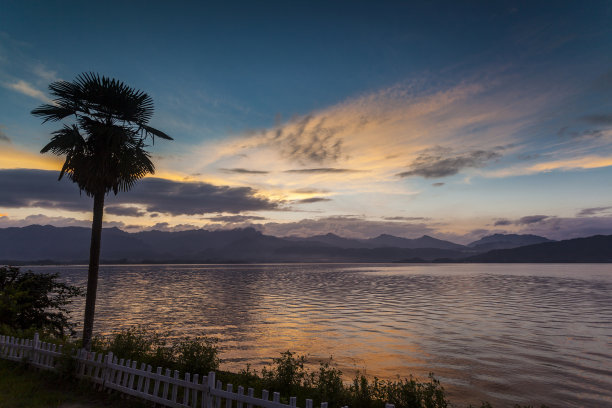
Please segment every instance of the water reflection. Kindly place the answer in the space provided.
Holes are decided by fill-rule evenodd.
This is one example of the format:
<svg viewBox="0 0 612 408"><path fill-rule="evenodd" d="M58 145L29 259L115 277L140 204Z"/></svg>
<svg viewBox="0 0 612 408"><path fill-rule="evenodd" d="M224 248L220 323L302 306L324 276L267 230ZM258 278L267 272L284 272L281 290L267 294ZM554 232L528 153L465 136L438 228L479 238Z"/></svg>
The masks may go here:
<svg viewBox="0 0 612 408"><path fill-rule="evenodd" d="M140 266L105 266L101 268L96 323L98 333L106 333L140 323L147 323L174 336L212 335L221 338L225 368L240 369L249 363L258 368L286 349L307 355L314 361L333 356L345 373L366 369L368 374L386 378L414 374L423 378L432 370L442 380L454 401L477 403L480 399L500 403L546 403L552 406L612 406L612 268L607 265L220 265L213 266L144 265ZM84 287L86 276L86 267L39 267L31 269L57 269L65 280ZM75 318L80 322L83 304L75 304Z"/></svg>

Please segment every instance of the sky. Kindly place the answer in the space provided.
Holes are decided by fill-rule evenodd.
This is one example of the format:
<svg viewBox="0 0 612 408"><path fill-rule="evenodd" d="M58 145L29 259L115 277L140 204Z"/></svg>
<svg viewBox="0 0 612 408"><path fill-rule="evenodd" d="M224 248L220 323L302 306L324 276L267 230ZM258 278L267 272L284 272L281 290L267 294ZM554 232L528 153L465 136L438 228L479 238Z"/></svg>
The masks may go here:
<svg viewBox="0 0 612 408"><path fill-rule="evenodd" d="M276 236L307 236L329 233L365 239L384 233L411 238L429 235L464 244L493 233L531 233L557 240L612 232L612 1L456 1L364 2L360 1L220 2L28 2L0 1L0 228L37 224L90 226L92 201L68 180L57 181L62 158L40 152L60 123L43 123L29 112L50 99L48 84L61 80L71 81L82 72L94 72L118 79L151 95L156 105L151 125L174 137L173 141L157 140L150 147L157 173L140 181L130 192L107 196L104 225L129 231L240 228L250 226Z"/></svg>

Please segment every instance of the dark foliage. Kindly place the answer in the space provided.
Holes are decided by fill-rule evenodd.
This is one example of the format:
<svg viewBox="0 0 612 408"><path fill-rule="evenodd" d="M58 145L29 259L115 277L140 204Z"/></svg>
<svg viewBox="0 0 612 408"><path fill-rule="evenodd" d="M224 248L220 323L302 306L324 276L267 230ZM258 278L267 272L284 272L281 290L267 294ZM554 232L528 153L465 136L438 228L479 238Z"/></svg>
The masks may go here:
<svg viewBox="0 0 612 408"><path fill-rule="evenodd" d="M74 334L74 326L69 320L69 313L66 307L74 297L82 295L80 288L62 283L57 280L59 274L53 273L35 273L31 271L22 272L18 267L0 267L0 323L5 329L20 330L35 329L54 336L62 337L68 334Z"/></svg>

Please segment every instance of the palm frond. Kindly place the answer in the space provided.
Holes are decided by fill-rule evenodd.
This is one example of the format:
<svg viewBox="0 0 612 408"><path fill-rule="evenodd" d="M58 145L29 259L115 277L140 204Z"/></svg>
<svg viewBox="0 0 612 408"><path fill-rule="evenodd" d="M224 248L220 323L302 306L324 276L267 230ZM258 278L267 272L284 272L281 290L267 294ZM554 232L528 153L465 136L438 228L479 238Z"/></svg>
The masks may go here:
<svg viewBox="0 0 612 408"><path fill-rule="evenodd" d="M43 123L50 121L59 121L71 115L75 114L75 110L65 106L45 104L31 111L31 115L42 117L43 119Z"/></svg>
<svg viewBox="0 0 612 408"><path fill-rule="evenodd" d="M52 133L54 135L49 143L42 148L41 153L51 152L57 155L65 155L76 149L81 149L84 147L85 141L81 135L77 126L73 125L72 127L66 125L61 129Z"/></svg>
<svg viewBox="0 0 612 408"><path fill-rule="evenodd" d="M142 123L138 125L145 131L147 135L149 134L155 136L157 136L163 139L169 140L173 140L174 139L165 133L159 130Z"/></svg>
<svg viewBox="0 0 612 408"><path fill-rule="evenodd" d="M51 140L41 151L65 156L65 161L60 172L59 178L66 176L90 196L100 193L127 191L139 180L155 170L149 154L146 150L145 139L150 136L153 140L155 135L167 140L173 140L170 136L163 132L147 125L153 113L153 102L150 96L143 92L130 87L120 81L102 76L95 73L82 73L73 82L61 81L52 83L49 88L52 95L56 97L53 105L47 104L33 110L32 114L43 118L43 122L52 121L60 121L74 114L76 123L53 132Z"/></svg>

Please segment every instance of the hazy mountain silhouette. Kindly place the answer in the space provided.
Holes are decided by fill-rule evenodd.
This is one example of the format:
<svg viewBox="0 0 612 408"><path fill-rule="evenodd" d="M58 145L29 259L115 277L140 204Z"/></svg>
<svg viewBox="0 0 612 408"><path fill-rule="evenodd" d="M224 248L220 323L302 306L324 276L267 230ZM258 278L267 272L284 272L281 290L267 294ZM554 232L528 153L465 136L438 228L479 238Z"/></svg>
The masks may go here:
<svg viewBox="0 0 612 408"><path fill-rule="evenodd" d="M115 228L103 229L101 257L104 261L155 262L299 262L307 261L318 262L328 261L339 262L391 262L409 258L431 260L442 257L455 259L467 255L462 252L448 248L467 248L456 244L427 237L411 240L386 235L368 240L349 239L330 234L306 238L281 238L265 235L252 228L214 231L198 230L175 232L151 231L128 233ZM0 260L27 262L27 261L50 260L58 262L85 262L89 249L90 229L81 227L58 227L33 225L28 227L0 229Z"/></svg>
<svg viewBox="0 0 612 408"><path fill-rule="evenodd" d="M341 237L332 233L323 235L319 235L306 238L295 238L293 237L285 238L293 241L310 242L318 242L341 248L378 248L389 247L409 249L426 248L447 249L461 251L469 249L467 247L448 241L441 240L425 235L419 238L413 239L404 238L386 234L382 234L374 238L366 239L354 239Z"/></svg>
<svg viewBox="0 0 612 408"><path fill-rule="evenodd" d="M590 237L542 243L520 247L512 249L493 250L482 254L469 257L464 261L473 262L505 262L503 263L520 262L534 263L541 262L558 263L575 262L601 262L603 263L612 262L612 235L599 235Z"/></svg>
<svg viewBox="0 0 612 408"><path fill-rule="evenodd" d="M517 245L521 242L550 241L543 237L495 234L465 246L427 236L415 239L408 239L385 234L369 239L350 239L331 234L302 238L282 238L266 235L252 228L213 231L195 230L175 232L151 231L128 233L116 228L107 228L102 231L101 259L107 262L164 262L187 263L279 262L409 262L442 260L471 262L612 262L612 236L599 236L577 240L550 242L504 250L482 251L489 245ZM24 263L42 260L63 263L86 263L89 250L90 229L79 227L60 227L32 225L27 227L0 229L0 263Z"/></svg>
<svg viewBox="0 0 612 408"><path fill-rule="evenodd" d="M553 241L543 237L535 235L527 234L520 235L516 234L494 234L482 238L467 245L469 247L481 251L487 251L497 249L507 249L547 242L553 242Z"/></svg>

